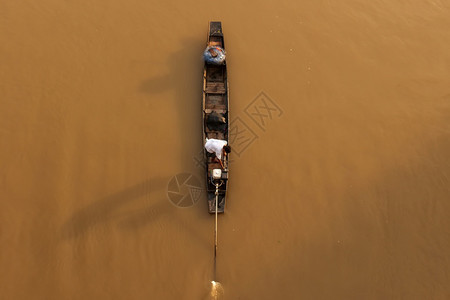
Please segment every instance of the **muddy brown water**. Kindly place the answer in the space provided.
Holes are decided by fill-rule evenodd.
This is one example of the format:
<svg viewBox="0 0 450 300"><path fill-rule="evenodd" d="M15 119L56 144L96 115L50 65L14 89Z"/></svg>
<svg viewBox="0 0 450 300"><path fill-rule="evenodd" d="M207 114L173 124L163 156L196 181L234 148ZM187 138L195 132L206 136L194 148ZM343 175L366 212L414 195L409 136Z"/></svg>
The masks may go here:
<svg viewBox="0 0 450 300"><path fill-rule="evenodd" d="M43 1L0 1L0 294L2 299L209 299L213 277L223 284L223 299L450 299L450 5L445 1L294 1L222 2L200 1ZM242 133L237 134L226 214L219 217L219 242L216 275L213 270L214 217L208 214L204 196L190 208L178 208L167 199L168 181L178 173L190 173L203 181L203 173L193 160L201 149L201 56L210 20L222 20L228 54L231 114Z"/></svg>

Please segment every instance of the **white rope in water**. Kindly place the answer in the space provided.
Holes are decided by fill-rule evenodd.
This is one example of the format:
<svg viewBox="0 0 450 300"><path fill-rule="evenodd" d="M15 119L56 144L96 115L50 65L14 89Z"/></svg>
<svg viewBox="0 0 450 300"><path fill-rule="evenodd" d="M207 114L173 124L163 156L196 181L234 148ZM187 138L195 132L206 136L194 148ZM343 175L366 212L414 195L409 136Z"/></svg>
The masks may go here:
<svg viewBox="0 0 450 300"><path fill-rule="evenodd" d="M220 184L216 183L216 190L215 194L216 198L215 209L215 243L214 254L214 258L216 258L217 254L218 236L218 199L218 191L219 185Z"/></svg>

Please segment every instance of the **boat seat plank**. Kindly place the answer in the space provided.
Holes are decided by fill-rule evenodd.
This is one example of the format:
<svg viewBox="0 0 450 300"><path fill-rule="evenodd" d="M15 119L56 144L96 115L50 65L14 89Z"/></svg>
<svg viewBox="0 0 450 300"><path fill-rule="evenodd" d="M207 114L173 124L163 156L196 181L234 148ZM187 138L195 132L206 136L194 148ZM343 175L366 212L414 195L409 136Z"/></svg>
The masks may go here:
<svg viewBox="0 0 450 300"><path fill-rule="evenodd" d="M207 82L206 85L205 91L206 93L219 94L224 94L226 91L225 84L222 82Z"/></svg>
<svg viewBox="0 0 450 300"><path fill-rule="evenodd" d="M226 105L216 105L208 103L206 105L206 109L217 110L215 111L220 110L226 110Z"/></svg>
<svg viewBox="0 0 450 300"><path fill-rule="evenodd" d="M215 112L220 114L224 114L228 112L227 111L226 109L212 108L206 108L208 109L204 109L204 113L207 114L211 114L209 113Z"/></svg>
<svg viewBox="0 0 450 300"><path fill-rule="evenodd" d="M206 93L211 94L225 94L226 92L226 90L225 89L209 88L207 87L205 91Z"/></svg>
<svg viewBox="0 0 450 300"><path fill-rule="evenodd" d="M223 105L226 104L227 100L226 102L227 97L224 95L211 94L207 94L206 97L206 103L212 104L214 105L219 104Z"/></svg>
<svg viewBox="0 0 450 300"><path fill-rule="evenodd" d="M207 82L207 87L223 87L224 89L224 84L225 86L224 82Z"/></svg>

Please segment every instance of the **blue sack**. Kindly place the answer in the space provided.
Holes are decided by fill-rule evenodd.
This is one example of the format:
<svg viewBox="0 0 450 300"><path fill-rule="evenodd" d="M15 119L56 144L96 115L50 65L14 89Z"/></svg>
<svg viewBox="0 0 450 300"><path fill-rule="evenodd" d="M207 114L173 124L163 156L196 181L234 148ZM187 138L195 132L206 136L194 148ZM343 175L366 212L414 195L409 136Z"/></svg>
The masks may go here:
<svg viewBox="0 0 450 300"><path fill-rule="evenodd" d="M223 48L216 46L211 46L207 47L203 54L204 59L207 63L217 65L221 65L225 62L226 56L225 50Z"/></svg>

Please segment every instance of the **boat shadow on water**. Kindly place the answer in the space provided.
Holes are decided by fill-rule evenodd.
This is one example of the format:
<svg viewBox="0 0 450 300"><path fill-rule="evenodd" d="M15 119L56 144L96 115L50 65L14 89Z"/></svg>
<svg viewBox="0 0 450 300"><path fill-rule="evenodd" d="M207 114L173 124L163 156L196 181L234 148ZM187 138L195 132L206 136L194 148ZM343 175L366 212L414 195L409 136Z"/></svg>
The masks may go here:
<svg viewBox="0 0 450 300"><path fill-rule="evenodd" d="M145 80L139 85L139 91L150 95L149 101L163 100L168 102L157 104L164 105L168 105L174 108L173 113L167 117L168 124L167 129L172 132L172 136L176 137L181 140L179 144L184 145L184 150L178 149L173 149L174 155L181 155L181 170L191 170L193 166L192 160L199 152L201 145L201 130L202 126L201 119L202 80L203 64L202 54L205 46L205 41L201 39L183 40L173 48L178 50L167 55L165 59L167 63L168 69L167 73ZM173 93L166 95L158 95L167 92Z"/></svg>
<svg viewBox="0 0 450 300"><path fill-rule="evenodd" d="M119 219L123 222L127 222L134 219L135 214L131 213L125 208L130 205L136 205L136 202L146 202L142 205L148 206L142 210L151 212L148 222L152 221L162 214L169 212L170 206L165 199L157 200L153 198L150 199L150 195L161 192L167 181L167 178L156 178L149 179L130 187L116 193L111 194L87 206L76 212L66 221L61 230L61 238L64 240L77 238L87 233L102 223L110 222Z"/></svg>
<svg viewBox="0 0 450 300"><path fill-rule="evenodd" d="M138 231L157 222L161 222L161 218L175 214L178 208L171 204L167 198L166 191L168 178L159 177L157 178L149 179L118 192L111 194L100 199L75 212L62 226L59 236L61 241L73 240L83 238L91 234L97 235L101 232L103 235L111 227L120 229L127 232ZM184 230L188 231L191 237L199 240L199 242L209 245L209 241L198 235L198 232L183 223ZM173 222L177 222L177 218L172 218ZM196 208L196 211L200 213L200 209Z"/></svg>

